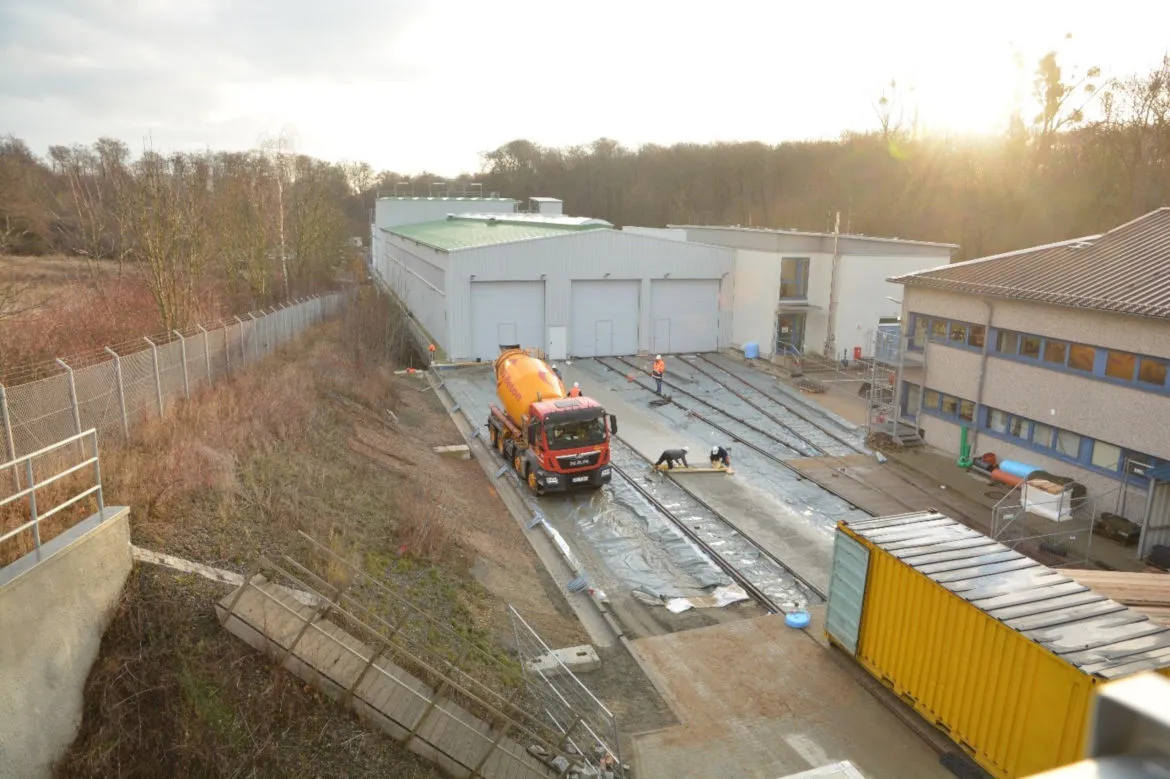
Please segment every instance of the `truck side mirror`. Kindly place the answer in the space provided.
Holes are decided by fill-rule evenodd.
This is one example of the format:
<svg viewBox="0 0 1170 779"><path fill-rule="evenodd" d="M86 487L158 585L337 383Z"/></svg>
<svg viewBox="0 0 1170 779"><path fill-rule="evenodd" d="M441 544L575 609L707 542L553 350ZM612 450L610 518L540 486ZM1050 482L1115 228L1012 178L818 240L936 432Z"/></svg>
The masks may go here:
<svg viewBox="0 0 1170 779"><path fill-rule="evenodd" d="M530 446L535 446L537 442L537 429L536 425L533 425L528 428L527 435L527 439Z"/></svg>
<svg viewBox="0 0 1170 779"><path fill-rule="evenodd" d="M610 426L610 430L611 434L618 434L618 425L616 415L610 415L609 418Z"/></svg>

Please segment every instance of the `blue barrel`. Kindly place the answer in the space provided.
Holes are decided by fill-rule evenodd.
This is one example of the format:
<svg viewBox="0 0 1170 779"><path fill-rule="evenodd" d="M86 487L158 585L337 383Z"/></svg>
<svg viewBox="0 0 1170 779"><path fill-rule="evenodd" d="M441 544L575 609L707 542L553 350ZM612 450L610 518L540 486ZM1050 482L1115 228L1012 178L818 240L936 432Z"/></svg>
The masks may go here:
<svg viewBox="0 0 1170 779"><path fill-rule="evenodd" d="M1036 467L1015 461L1005 460L998 463L999 470L1017 477L1021 479L1026 479L1034 472L1040 470Z"/></svg>
<svg viewBox="0 0 1170 779"><path fill-rule="evenodd" d="M759 346L758 342L751 341L745 344L743 348L744 356L748 359L758 359L760 355Z"/></svg>
<svg viewBox="0 0 1170 779"><path fill-rule="evenodd" d="M787 614L785 618L786 625L792 628L799 629L803 629L809 626L811 620L810 613L803 611L795 611Z"/></svg>

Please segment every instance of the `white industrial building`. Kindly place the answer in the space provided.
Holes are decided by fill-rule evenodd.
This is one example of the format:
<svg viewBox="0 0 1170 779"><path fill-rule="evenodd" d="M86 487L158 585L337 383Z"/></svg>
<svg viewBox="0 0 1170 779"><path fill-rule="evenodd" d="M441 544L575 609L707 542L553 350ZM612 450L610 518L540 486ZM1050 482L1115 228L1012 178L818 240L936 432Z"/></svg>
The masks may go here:
<svg viewBox="0 0 1170 779"><path fill-rule="evenodd" d="M504 198L380 198L376 203L371 258L375 271L396 293L438 346L453 360L494 359L502 343L543 348L552 359L658 352L667 353L710 351L730 345L733 249L624 232L604 221L563 215L560 201L550 198L533 199L535 213L516 213L517 201Z"/></svg>
<svg viewBox="0 0 1170 779"><path fill-rule="evenodd" d="M871 355L874 332L884 323L896 327L901 315L901 287L886 280L891 277L948 264L957 246L953 244L841 234L740 227L673 225L664 230L638 229L675 240L683 233L688 242L729 247L736 250L734 274L732 344L738 348L750 342L758 343L762 358L792 353L823 354L828 357Z"/></svg>

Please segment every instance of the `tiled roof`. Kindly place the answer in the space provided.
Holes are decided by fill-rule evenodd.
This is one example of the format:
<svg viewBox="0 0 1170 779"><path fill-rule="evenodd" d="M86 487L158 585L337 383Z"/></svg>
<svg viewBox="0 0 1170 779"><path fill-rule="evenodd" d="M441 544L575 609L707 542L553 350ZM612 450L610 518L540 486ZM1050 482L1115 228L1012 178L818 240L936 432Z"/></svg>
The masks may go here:
<svg viewBox="0 0 1170 779"><path fill-rule="evenodd" d="M925 270L890 279L894 283L980 295L1009 298L1142 316L1170 318L1170 207L1163 207L1105 233Z"/></svg>
<svg viewBox="0 0 1170 779"><path fill-rule="evenodd" d="M409 225L396 226L386 231L391 233L443 251L450 251L543 238L569 235L590 229L605 229L612 227L607 224L552 223L527 220L518 222L505 221L508 215L501 215L501 220L455 218Z"/></svg>

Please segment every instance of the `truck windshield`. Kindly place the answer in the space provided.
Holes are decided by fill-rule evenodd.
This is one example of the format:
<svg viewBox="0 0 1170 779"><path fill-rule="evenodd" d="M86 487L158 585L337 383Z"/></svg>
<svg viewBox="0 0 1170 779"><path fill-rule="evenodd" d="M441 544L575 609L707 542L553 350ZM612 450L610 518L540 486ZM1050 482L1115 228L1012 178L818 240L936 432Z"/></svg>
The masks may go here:
<svg viewBox="0 0 1170 779"><path fill-rule="evenodd" d="M553 450L561 450L602 444L606 439L606 433L604 416L592 419L564 421L550 420L546 425L546 430L549 448Z"/></svg>

